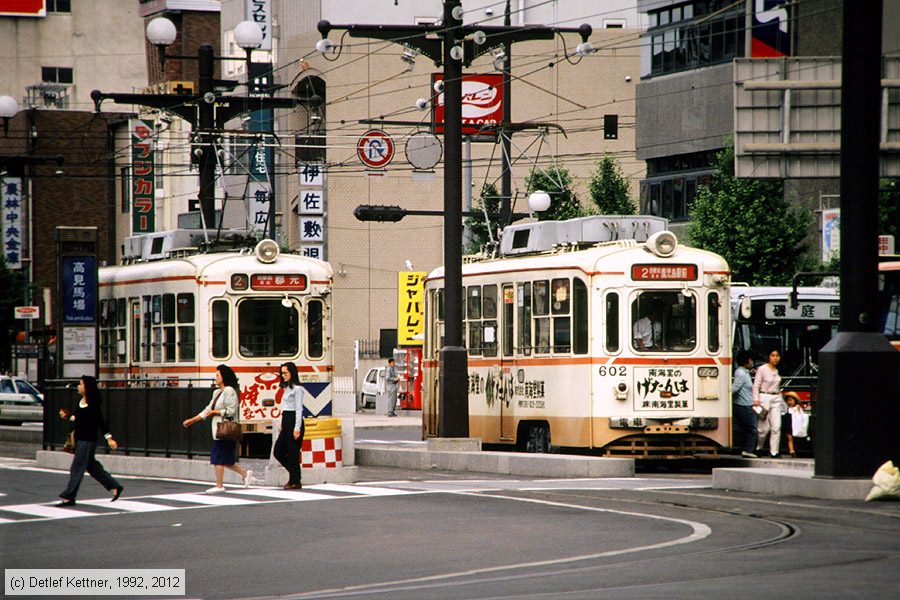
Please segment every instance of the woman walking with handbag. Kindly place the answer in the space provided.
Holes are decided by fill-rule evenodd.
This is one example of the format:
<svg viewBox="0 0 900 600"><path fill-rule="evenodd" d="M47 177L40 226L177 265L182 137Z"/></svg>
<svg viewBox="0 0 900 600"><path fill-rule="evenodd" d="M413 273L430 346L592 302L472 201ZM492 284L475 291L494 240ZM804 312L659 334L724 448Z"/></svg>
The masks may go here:
<svg viewBox="0 0 900 600"><path fill-rule="evenodd" d="M220 429L219 424L226 420L237 422L239 415L239 386L236 374L228 365L221 364L217 368L215 382L217 388L210 403L199 414L187 419L182 423L185 428L213 416L211 426L213 441L210 458L210 463L215 466L216 485L208 489L206 493L218 493L225 492L224 482L224 469L227 468L239 474L243 479L245 487L249 487L253 472L237 465L237 441L217 437L217 433Z"/></svg>
<svg viewBox="0 0 900 600"><path fill-rule="evenodd" d="M104 419L100 407L101 396L95 377L85 375L80 379L77 389L81 397L74 414L63 408L58 411L60 417L74 423L74 433L75 447L67 488L59 495L63 500L58 506L69 506L77 504L75 498L86 471L106 489L113 492L112 501L117 500L123 491L123 486L109 474L95 457L96 446L98 441L98 433L102 432L110 449L115 450L118 443L113 439Z"/></svg>
<svg viewBox="0 0 900 600"><path fill-rule="evenodd" d="M763 453L767 436L769 439L769 453L772 458L780 458L781 426L782 413L787 410L781 395L781 378L777 368L780 361L780 351L774 348L768 355L768 362L758 368L754 380L752 397L754 405L760 405L763 411L767 413L764 418L761 414L758 423L757 452Z"/></svg>
<svg viewBox="0 0 900 600"><path fill-rule="evenodd" d="M287 362L281 365L281 428L273 449L273 455L289 473L288 483L283 488L287 490L302 488L301 478L300 455L305 428L303 416L303 389L300 384L299 377L295 364Z"/></svg>

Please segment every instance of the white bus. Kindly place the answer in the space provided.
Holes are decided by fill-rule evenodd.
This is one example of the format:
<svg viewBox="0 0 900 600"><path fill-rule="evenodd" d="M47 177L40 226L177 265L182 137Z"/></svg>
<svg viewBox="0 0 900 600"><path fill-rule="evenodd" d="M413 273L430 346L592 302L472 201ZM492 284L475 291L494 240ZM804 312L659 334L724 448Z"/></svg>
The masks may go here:
<svg viewBox="0 0 900 600"><path fill-rule="evenodd" d="M725 260L716 254L679 245L675 236L652 217L619 217L612 226L603 225L604 216L561 223L544 222L506 228L500 257L475 260L463 266L465 344L468 354L468 395L469 435L489 444L514 445L523 451L546 452L552 446L595 450L602 455L671 458L716 452L730 443L731 324L728 307L730 270ZM439 384L439 352L443 342L443 267L431 272L425 283L424 415L426 436L436 436L441 403ZM655 312L650 344L636 340L638 321ZM593 243L546 243L546 239L611 239L625 236L639 238Z"/></svg>

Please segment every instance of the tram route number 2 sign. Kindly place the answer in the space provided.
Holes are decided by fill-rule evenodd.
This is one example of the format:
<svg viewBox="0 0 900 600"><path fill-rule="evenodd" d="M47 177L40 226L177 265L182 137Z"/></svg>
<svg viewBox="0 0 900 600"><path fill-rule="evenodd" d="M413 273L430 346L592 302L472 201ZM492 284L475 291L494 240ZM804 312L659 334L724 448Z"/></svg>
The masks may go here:
<svg viewBox="0 0 900 600"><path fill-rule="evenodd" d="M633 372L635 410L661 410L686 411L693 410L693 367L634 367Z"/></svg>

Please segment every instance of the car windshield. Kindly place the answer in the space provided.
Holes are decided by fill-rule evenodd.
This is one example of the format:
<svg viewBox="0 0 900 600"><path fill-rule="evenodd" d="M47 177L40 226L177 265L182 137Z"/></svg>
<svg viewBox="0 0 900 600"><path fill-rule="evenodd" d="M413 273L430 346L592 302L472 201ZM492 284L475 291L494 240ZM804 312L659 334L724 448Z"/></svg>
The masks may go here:
<svg viewBox="0 0 900 600"><path fill-rule="evenodd" d="M20 393L23 393L31 395L37 399L40 399L41 395L40 392L29 383L23 380L17 380L16 383Z"/></svg>

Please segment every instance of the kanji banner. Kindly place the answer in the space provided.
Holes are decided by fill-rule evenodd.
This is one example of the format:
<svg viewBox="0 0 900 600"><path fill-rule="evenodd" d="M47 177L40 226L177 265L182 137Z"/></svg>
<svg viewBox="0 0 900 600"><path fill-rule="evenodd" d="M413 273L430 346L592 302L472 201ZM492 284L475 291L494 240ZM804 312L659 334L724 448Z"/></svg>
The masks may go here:
<svg viewBox="0 0 900 600"><path fill-rule="evenodd" d="M22 179L17 177L2 178L2 216L2 237L3 253L8 269L20 269L22 265L23 219L23 200Z"/></svg>

